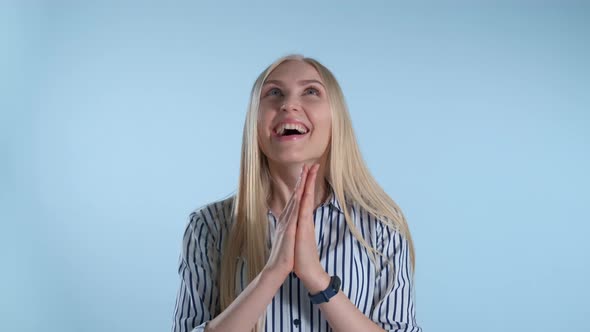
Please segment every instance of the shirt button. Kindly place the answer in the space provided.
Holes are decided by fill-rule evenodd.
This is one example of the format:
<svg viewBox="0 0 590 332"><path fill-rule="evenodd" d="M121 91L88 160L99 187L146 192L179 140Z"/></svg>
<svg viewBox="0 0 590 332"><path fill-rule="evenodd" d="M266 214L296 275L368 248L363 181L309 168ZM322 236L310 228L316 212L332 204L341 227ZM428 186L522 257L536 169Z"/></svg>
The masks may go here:
<svg viewBox="0 0 590 332"><path fill-rule="evenodd" d="M298 319L294 319L293 322L294 325L298 327L300 323L300 320Z"/></svg>

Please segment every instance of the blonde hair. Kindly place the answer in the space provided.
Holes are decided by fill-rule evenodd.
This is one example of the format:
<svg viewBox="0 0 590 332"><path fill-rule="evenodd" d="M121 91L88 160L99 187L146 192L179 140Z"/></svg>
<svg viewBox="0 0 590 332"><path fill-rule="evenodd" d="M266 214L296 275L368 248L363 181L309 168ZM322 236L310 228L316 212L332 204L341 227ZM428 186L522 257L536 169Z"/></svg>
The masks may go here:
<svg viewBox="0 0 590 332"><path fill-rule="evenodd" d="M239 182L232 213L233 225L224 245L219 282L221 311L225 310L238 295L235 286L235 278L237 271L237 258L242 257L247 263L247 282L251 282L263 269L268 259L267 239L267 225L268 221L266 199L270 192L270 177L267 160L258 144L257 126L262 85L273 70L282 63L290 60L303 61L311 65L317 70L325 85L332 115L332 133L328 153L326 178L342 208L348 227L357 240L369 251L371 259L375 259L374 253L381 254L367 243L355 225L349 213L347 200L356 203L388 227L398 230L407 240L409 245L411 266L415 264L413 244L408 226L400 208L386 193L371 175L361 155L353 130L352 124L340 86L332 73L315 59L293 54L278 59L264 70L257 78L252 88L249 107L246 116L243 133ZM265 312L252 331L260 331L264 330Z"/></svg>

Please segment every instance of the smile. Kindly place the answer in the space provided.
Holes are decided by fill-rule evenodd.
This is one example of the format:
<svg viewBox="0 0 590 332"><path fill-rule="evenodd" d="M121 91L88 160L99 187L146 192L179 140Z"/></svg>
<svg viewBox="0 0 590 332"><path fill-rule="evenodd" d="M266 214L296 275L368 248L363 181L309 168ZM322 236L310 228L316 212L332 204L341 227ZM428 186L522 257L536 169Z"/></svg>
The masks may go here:
<svg viewBox="0 0 590 332"><path fill-rule="evenodd" d="M305 134L309 132L309 129L303 123L297 122L282 122L277 125L273 130L277 135L282 136L298 135Z"/></svg>
<svg viewBox="0 0 590 332"><path fill-rule="evenodd" d="M285 142L296 141L306 138L309 134L309 131L304 133L283 133L283 135L279 135L278 133L273 130L272 134L272 138L277 141L281 142Z"/></svg>
<svg viewBox="0 0 590 332"><path fill-rule="evenodd" d="M276 140L280 142L296 141L304 138L308 135L310 131L306 125L301 122L297 121L286 121L278 124L272 131L272 137Z"/></svg>

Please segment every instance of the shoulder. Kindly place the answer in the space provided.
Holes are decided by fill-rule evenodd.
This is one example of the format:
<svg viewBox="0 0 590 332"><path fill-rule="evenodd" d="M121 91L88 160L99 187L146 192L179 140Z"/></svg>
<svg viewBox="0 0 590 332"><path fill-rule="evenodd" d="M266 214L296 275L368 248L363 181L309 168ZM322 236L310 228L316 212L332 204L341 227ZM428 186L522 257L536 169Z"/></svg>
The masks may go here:
<svg viewBox="0 0 590 332"><path fill-rule="evenodd" d="M208 203L192 210L189 214L185 232L185 237L190 234L195 235L195 233L202 234L204 231L216 240L224 234L229 228L231 222L233 206L235 195L228 196L229 197Z"/></svg>
<svg viewBox="0 0 590 332"><path fill-rule="evenodd" d="M397 238L397 239L401 241L403 240L403 236L394 220L384 215L376 215L370 212L358 202L349 202L349 211L353 213L351 216L354 221L356 227L360 227L363 232L371 235L371 241L375 247L382 247L386 243Z"/></svg>

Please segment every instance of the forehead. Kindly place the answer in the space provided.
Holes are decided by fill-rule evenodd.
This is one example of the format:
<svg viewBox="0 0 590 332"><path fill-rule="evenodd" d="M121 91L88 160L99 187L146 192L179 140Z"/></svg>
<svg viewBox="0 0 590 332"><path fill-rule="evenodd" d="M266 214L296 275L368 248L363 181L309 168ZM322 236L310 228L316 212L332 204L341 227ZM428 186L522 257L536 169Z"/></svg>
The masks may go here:
<svg viewBox="0 0 590 332"><path fill-rule="evenodd" d="M294 60L289 60L282 63L278 66L271 72L267 78L267 80L294 81L305 79L305 80L309 80L314 79L323 82L319 74L315 68L310 64L304 61Z"/></svg>

